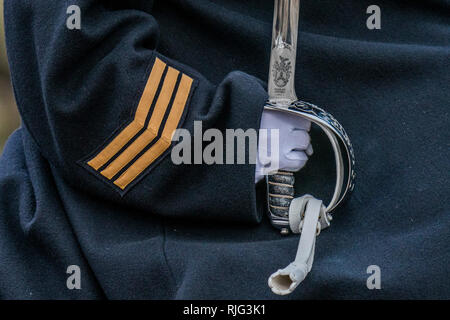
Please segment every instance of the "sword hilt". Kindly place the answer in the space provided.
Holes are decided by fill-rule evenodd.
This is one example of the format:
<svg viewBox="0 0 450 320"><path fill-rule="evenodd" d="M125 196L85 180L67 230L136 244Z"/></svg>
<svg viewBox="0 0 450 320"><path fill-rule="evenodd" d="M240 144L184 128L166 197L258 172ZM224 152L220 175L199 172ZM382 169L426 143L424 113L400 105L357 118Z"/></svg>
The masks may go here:
<svg viewBox="0 0 450 320"><path fill-rule="evenodd" d="M344 201L344 200L354 188L355 172L355 160L353 148L349 138L341 124L330 114L322 109L312 104L301 101L296 101L288 105L279 105L268 102L265 107L266 109L275 110L288 113L305 118L319 126L327 136L334 151L336 167L336 182L333 196L325 211L327 215ZM275 174L266 176L268 209L269 215L272 225L281 230L283 234L289 233L290 228L289 223L289 209L291 202L294 197L294 185L295 179L292 172L283 171L279 171Z"/></svg>

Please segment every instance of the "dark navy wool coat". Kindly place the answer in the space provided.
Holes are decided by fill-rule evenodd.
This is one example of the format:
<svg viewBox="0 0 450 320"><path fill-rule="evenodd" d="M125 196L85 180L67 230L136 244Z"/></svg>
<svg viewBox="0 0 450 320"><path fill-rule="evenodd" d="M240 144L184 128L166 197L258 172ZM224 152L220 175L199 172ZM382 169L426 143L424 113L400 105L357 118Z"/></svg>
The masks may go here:
<svg viewBox="0 0 450 320"><path fill-rule="evenodd" d="M265 214L264 184L254 185L255 165L173 165L162 127L171 120L157 117L155 102L150 103L152 92L181 92L178 105L174 93L167 101L178 114L173 123L192 132L194 121L202 121L203 129L258 128L267 93L273 1L239 0L147 0L113 1L5 0L6 39L14 92L24 125L11 136L0 159L0 298L5 299L254 299L277 298L266 285L268 276L294 259L299 236L282 236L272 228ZM381 10L381 30L371 30L366 27L368 1L302 0L295 90L301 99L322 106L340 120L354 143L357 160L357 184L353 195L346 205L335 212L331 227L318 236L313 270L293 294L282 299L354 298L371 299L450 298L449 140L450 8L449 1L376 1ZM133 164L118 166L108 179L100 172L119 156L113 152L94 168L88 164L130 126L142 134L153 113L161 130L148 131L152 141L163 141L152 151L155 159L138 168L138 173L119 180ZM327 201L334 184L333 161L328 142L318 130L311 131L315 153L298 176L299 193L308 192ZM381 271L381 290L369 290L366 285L368 266L377 264ZM81 290L68 290L66 269L75 264L81 271ZM81 30L69 29L67 7L73 3L81 8ZM147 82L157 61L164 63L161 77L173 82ZM126 130L127 138L115 147L125 149L134 141ZM152 144L132 155L138 157L152 148ZM146 113L139 123L140 100ZM182 74L193 81L182 83Z"/></svg>

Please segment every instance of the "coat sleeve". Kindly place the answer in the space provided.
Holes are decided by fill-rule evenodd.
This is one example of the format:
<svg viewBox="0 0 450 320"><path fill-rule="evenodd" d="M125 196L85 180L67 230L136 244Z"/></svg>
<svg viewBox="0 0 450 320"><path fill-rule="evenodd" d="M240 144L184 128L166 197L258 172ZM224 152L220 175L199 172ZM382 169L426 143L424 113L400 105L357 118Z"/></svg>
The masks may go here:
<svg viewBox="0 0 450 320"><path fill-rule="evenodd" d="M183 128L194 134L194 122L201 121L203 132L213 127L225 133L226 129L258 129L261 115L267 93L258 79L239 71L230 72L217 86L211 83L195 70L158 53L159 27L151 13L152 1L148 1L145 9L126 1L77 0L81 20L77 22L77 7L69 7L69 2L56 0L5 0L5 9L7 46L14 89L25 129L29 131L56 174L62 175L69 185L103 201L129 206L147 213L173 217L246 222L259 222L260 210L254 183L254 164L178 164L173 163L170 152L175 146L170 137L176 128Z"/></svg>

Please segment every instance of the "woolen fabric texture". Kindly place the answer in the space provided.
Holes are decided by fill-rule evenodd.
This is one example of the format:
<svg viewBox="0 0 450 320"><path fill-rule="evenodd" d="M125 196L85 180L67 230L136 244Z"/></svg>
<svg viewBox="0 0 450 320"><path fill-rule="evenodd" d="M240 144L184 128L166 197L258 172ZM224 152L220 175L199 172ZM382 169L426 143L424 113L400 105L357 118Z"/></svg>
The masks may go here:
<svg viewBox="0 0 450 320"><path fill-rule="evenodd" d="M202 121L204 129L258 129L267 93L273 9L273 0L163 0L103 1L5 0L6 41L13 85L23 124L9 139L0 161L0 299L385 299L450 298L449 175L449 74L450 5L448 1L376 1L381 10L381 30L368 30L366 9L372 1L301 1L296 87L299 98L325 108L339 120L353 141L357 164L357 181L353 195L346 205L335 211L331 227L318 235L313 270L291 296L276 297L267 286L268 276L294 259L299 236L283 236L271 226L265 212L265 183L254 185L255 165L175 165L167 152L124 196L79 164L131 119L156 57L194 78L195 84L182 127L192 132L194 121ZM333 155L328 142L317 128L311 132L315 153L297 176L298 193L307 192L328 202L334 183ZM67 8L72 3L81 8L81 30L69 30L66 26ZM81 290L68 290L66 285L68 265L78 265L81 270ZM381 290L368 290L366 283L370 264L381 268Z"/></svg>

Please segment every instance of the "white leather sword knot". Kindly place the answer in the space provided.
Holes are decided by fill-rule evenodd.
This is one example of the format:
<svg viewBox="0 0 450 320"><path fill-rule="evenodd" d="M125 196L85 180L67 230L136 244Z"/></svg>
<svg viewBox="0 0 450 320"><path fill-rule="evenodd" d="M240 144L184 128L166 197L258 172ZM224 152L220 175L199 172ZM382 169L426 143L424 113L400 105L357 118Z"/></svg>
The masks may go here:
<svg viewBox="0 0 450 320"><path fill-rule="evenodd" d="M303 281L311 270L314 258L316 236L320 233L321 229L329 226L328 216L326 213L326 208L321 201L310 195L305 195L301 197L293 199L289 208L289 222L290 228L293 233L301 233L299 243L295 260L284 269L280 269L271 275L268 280L268 284L274 293L280 295L285 295L293 292L298 285Z"/></svg>

